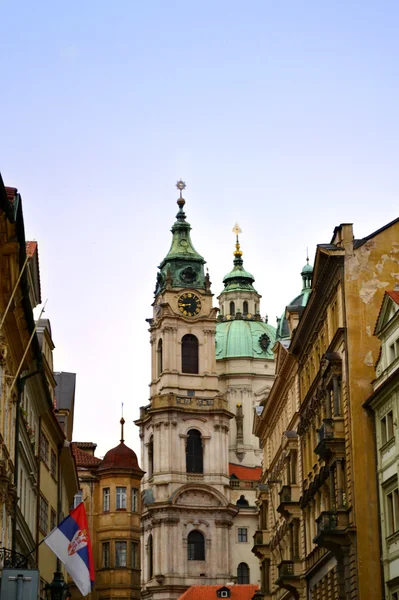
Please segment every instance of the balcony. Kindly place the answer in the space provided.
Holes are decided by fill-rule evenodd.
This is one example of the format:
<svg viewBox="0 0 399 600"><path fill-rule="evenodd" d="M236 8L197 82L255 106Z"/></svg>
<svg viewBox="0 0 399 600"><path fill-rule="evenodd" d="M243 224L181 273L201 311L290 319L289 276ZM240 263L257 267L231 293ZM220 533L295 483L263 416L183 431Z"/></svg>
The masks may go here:
<svg viewBox="0 0 399 600"><path fill-rule="evenodd" d="M295 598L299 598L305 584L303 579L301 579L301 562L298 560L283 560L277 565L278 571L278 577L275 583L278 587L289 591Z"/></svg>
<svg viewBox="0 0 399 600"><path fill-rule="evenodd" d="M344 423L342 418L338 419L330 419L323 419L323 424L318 430L318 443L314 451L325 461L327 462L334 456L338 458L344 458L345 454L345 442Z"/></svg>
<svg viewBox="0 0 399 600"><path fill-rule="evenodd" d="M290 516L300 516L299 500L300 496L300 491L299 486L295 485L283 485L279 493L280 499L280 503L276 510L287 520Z"/></svg>
<svg viewBox="0 0 399 600"><path fill-rule="evenodd" d="M334 511L323 511L316 520L317 526L317 533L313 541L316 544L320 547L330 550L334 553L341 551L342 547L350 544L350 530L349 515L347 509L342 509Z"/></svg>
<svg viewBox="0 0 399 600"><path fill-rule="evenodd" d="M270 557L270 531L266 530L257 530L253 537L254 541L254 545L251 550L259 560L261 560L266 557Z"/></svg>

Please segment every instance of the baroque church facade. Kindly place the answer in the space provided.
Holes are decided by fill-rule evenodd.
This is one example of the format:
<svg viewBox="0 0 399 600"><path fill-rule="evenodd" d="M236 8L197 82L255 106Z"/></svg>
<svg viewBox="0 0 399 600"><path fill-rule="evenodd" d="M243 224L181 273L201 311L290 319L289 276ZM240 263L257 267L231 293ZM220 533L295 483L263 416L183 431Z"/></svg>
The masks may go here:
<svg viewBox="0 0 399 600"><path fill-rule="evenodd" d="M141 463L145 474L142 481L142 597L152 599L178 598L191 584L223 585L230 581L255 584L260 582L259 564L251 550L257 525L256 489L261 476L262 451L252 429L254 413L267 396L274 380L274 359L272 350L276 337L276 330L260 317L260 296L254 287L254 278L244 267L237 231L233 268L223 279L224 288L218 297L219 308L214 307L209 274L204 271L205 260L194 248L190 235L191 226L186 220L182 194L185 184L178 181L180 196L177 202L179 208L173 228L170 250L159 266L152 315L150 319L151 367L150 403L140 408L139 426L142 452Z"/></svg>

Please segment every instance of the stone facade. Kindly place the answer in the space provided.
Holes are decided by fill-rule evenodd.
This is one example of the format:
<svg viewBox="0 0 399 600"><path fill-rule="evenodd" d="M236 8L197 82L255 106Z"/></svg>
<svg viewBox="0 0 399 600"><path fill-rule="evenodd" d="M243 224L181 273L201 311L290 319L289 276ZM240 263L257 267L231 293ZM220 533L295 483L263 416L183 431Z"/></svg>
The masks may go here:
<svg viewBox="0 0 399 600"><path fill-rule="evenodd" d="M399 458L398 432L399 406L399 291L386 291L374 333L381 341L381 348L376 367L377 376L373 384L374 392L364 405L372 409L375 420L376 446L379 496L383 572L385 587L385 597L390 600L399 597L399 494L398 490Z"/></svg>
<svg viewBox="0 0 399 600"><path fill-rule="evenodd" d="M261 543L253 549L270 562L271 579L267 592L272 598L335 599L382 599L377 486L373 423L362 403L371 395L375 364L379 350L379 342L372 334L385 289L392 289L398 280L399 244L399 219L361 240L354 239L352 225L345 224L335 229L331 243L319 245L316 253L311 294L305 308L298 313L295 330L291 329L291 339L284 343L287 351L284 360L277 360L276 381L268 397L276 402L273 408L267 404L257 426L262 438L266 467L262 483L262 513L271 515ZM287 459L291 453L284 452L285 438L291 437L293 450L298 452L296 466L299 477L299 493L288 483L292 473L292 464ZM289 420L285 407L291 405L297 410ZM275 424L269 424L267 418L276 414ZM284 358L283 348L277 348L279 354ZM275 568L278 576L274 579Z"/></svg>

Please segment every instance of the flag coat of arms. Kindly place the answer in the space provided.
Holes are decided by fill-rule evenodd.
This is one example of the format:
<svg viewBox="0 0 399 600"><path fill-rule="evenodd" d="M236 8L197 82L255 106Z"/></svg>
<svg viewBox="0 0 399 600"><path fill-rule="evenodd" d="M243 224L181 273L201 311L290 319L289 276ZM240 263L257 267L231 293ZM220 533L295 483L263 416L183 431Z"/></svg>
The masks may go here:
<svg viewBox="0 0 399 600"><path fill-rule="evenodd" d="M91 592L94 582L94 566L88 524L83 501L74 509L70 513L44 540L44 541L61 561L65 565L66 569L73 579L80 592L84 596Z"/></svg>

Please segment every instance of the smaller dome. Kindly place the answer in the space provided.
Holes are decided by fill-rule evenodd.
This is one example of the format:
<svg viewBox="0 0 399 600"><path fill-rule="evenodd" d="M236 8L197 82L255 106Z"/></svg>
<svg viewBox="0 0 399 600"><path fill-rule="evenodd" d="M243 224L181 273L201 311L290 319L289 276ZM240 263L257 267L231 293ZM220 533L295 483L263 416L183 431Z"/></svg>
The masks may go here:
<svg viewBox="0 0 399 600"><path fill-rule="evenodd" d="M309 273L313 273L313 267L307 261L307 263L303 268L301 272L301 274Z"/></svg>
<svg viewBox="0 0 399 600"><path fill-rule="evenodd" d="M98 467L98 471L109 469L131 469L140 470L138 463L137 457L134 451L121 442L120 444L106 453L102 462Z"/></svg>

